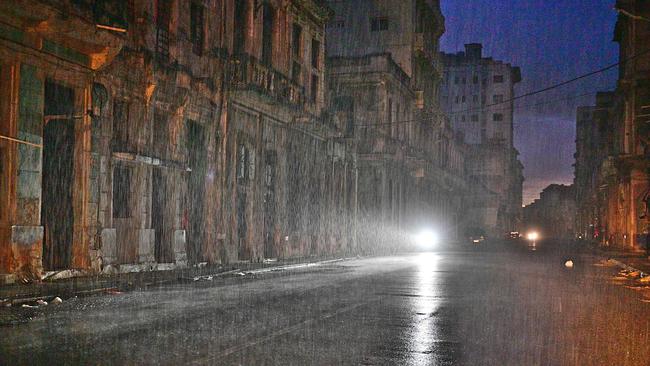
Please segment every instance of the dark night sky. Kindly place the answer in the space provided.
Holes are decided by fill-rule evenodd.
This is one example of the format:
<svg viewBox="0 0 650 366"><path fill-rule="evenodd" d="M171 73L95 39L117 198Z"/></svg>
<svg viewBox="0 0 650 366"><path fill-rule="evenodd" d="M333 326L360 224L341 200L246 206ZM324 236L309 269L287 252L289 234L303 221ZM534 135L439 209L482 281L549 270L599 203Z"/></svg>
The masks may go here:
<svg viewBox="0 0 650 366"><path fill-rule="evenodd" d="M446 52L462 51L464 43L478 42L484 44L484 56L490 56L521 67L523 80L516 88L517 95L569 79L614 63L618 60L616 43L612 41L616 16L613 0L442 0L441 5L446 21L446 32L442 40L441 49ZM614 89L618 70L613 69L604 73L534 97L521 99L515 105L515 144L519 151L525 168L524 199L525 205L538 196L539 192L550 183L571 183L573 178L573 154L575 150L575 111L577 106L593 104L595 91Z"/></svg>

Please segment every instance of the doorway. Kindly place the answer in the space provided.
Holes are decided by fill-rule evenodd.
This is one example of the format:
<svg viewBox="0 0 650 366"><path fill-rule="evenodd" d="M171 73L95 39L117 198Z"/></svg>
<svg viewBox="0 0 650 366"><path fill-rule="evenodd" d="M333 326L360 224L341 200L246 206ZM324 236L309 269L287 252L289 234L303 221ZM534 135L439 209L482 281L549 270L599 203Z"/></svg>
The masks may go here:
<svg viewBox="0 0 650 366"><path fill-rule="evenodd" d="M46 270L56 270L70 268L72 257L73 227L73 203L74 157L75 134L73 117L74 107L74 93L72 89L47 80L45 84L45 103L44 107L45 121L43 132L42 197L41 222L44 228L43 251L43 265Z"/></svg>
<svg viewBox="0 0 650 366"><path fill-rule="evenodd" d="M275 211L275 191L276 169L276 153L273 151L267 150L265 154L264 188L264 254L265 258L276 258L276 251L274 245Z"/></svg>
<svg viewBox="0 0 650 366"><path fill-rule="evenodd" d="M275 14L275 10L272 6L267 3L263 4L263 15L262 38L262 57L261 59L263 63L270 66L272 63L273 48L274 46L273 42L274 32Z"/></svg>
<svg viewBox="0 0 650 366"><path fill-rule="evenodd" d="M197 263L204 260L203 249L205 236L204 217L205 187L206 168L207 153L205 145L205 127L195 121L187 120L187 148L189 164L191 171L188 175L188 187L189 231L187 235L188 241L188 258L191 263Z"/></svg>
<svg viewBox="0 0 650 366"><path fill-rule="evenodd" d="M166 216L166 210L168 197L167 192L167 183L161 169L154 169L152 173L152 214L151 219L155 237L154 248L156 262L161 263L168 263L173 262L173 255L170 243L168 239Z"/></svg>
<svg viewBox="0 0 650 366"><path fill-rule="evenodd" d="M237 0L235 3L234 30L233 55L239 55L245 53L247 40L248 28L249 20L248 22L249 8L248 0Z"/></svg>

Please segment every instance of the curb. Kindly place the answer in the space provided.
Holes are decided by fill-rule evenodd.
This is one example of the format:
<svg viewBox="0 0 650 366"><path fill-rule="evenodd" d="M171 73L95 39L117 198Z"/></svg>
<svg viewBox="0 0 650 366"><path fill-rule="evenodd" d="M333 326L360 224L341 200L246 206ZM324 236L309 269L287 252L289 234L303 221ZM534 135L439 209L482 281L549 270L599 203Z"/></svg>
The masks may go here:
<svg viewBox="0 0 650 366"><path fill-rule="evenodd" d="M183 273L182 271L172 270L167 273L168 278L152 282L159 284L179 282L193 282L201 280L210 280L213 278L222 278L239 274L243 276L263 274L267 273L294 270L303 268L314 267L346 261L360 259L365 257L359 256L346 257L309 262L301 262L288 264L268 265L258 268L237 268L220 272L206 273L198 273L188 276L183 276L191 273ZM7 296L3 299L0 298L0 305L5 305L9 304L13 306L34 302L38 300L50 300L56 296L63 296L63 292L67 292L67 296L84 296L104 293L112 291L128 291L134 289L127 286L119 280L119 275L106 275L102 276L105 281L95 284L98 286L81 286L74 290L67 288L58 288L46 289L39 294L31 293L18 294L14 296ZM78 280L81 278L77 277L69 280ZM115 282L110 281L112 276ZM175 275L169 272L177 272ZM140 272L145 276L145 272ZM9 285L12 286L21 286L19 285Z"/></svg>

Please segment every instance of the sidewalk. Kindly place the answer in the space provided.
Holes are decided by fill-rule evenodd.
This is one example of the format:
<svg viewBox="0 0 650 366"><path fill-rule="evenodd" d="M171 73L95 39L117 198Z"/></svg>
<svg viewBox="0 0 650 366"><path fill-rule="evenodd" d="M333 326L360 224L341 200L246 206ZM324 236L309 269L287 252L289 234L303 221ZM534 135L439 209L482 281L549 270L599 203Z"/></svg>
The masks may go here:
<svg viewBox="0 0 650 366"><path fill-rule="evenodd" d="M166 284L206 280L210 281L214 278L222 278L228 276L240 276L260 274L266 272L300 268L331 263L348 259L340 257L327 257L313 258L309 257L267 262L253 263L249 262L186 268L182 269L124 273L108 275L102 274L87 276L82 276L24 285L16 284L0 286L0 305L11 306L33 303L40 299L48 301L56 297L65 299L77 296L81 297L95 294L130 291Z"/></svg>
<svg viewBox="0 0 650 366"><path fill-rule="evenodd" d="M645 251L622 251L619 249L612 249L604 247L594 247L593 250L595 254L613 260L615 264L621 268L633 271L637 271L641 273L641 278L650 275L650 260Z"/></svg>

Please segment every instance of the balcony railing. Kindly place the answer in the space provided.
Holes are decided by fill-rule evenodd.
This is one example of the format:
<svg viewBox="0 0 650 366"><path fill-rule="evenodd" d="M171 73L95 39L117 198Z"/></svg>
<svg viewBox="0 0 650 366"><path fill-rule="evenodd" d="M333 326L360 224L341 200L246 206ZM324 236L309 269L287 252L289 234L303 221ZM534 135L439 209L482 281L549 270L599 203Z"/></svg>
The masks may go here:
<svg viewBox="0 0 650 366"><path fill-rule="evenodd" d="M231 76L230 81L231 87L237 90L251 90L259 92L279 102L286 103L295 106L302 106L305 101L304 87L300 86L290 79L271 67L263 64L255 58L249 55L235 55L231 61Z"/></svg>

